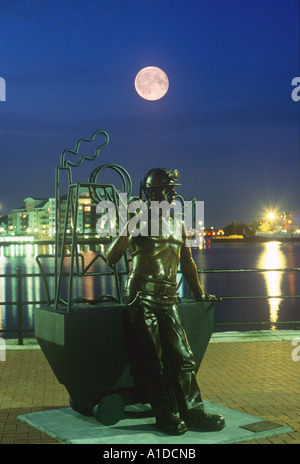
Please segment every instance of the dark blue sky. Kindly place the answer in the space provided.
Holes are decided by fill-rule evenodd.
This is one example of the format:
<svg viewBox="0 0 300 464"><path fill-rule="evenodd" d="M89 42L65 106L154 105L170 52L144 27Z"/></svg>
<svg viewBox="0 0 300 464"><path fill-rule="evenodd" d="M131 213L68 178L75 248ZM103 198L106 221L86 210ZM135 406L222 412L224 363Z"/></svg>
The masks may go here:
<svg viewBox="0 0 300 464"><path fill-rule="evenodd" d="M0 101L0 154L1 158L0 189L0 216L19 206L26 197L53 197L55 169L63 149L73 147L79 138L88 137L97 129L108 131L110 144L101 154L99 164L111 162L120 164L128 170L133 179L135 194L145 172L156 165L180 170L182 186L178 191L188 200L193 196L205 202L205 226L224 226L234 220L249 222L261 214L264 206L293 210L299 208L299 103L292 101L292 78L299 76L299 0L105 0L0 0L0 76L6 80L6 102ZM161 67L169 77L170 87L164 98L154 102L143 100L134 89L134 77L140 69L149 65ZM97 166L88 163L87 173Z"/></svg>

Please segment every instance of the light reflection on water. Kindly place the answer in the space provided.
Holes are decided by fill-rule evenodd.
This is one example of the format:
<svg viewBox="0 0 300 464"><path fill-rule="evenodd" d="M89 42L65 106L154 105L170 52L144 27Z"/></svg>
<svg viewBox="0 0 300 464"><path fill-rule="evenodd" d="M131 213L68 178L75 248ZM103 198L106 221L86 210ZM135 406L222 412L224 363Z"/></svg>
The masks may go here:
<svg viewBox="0 0 300 464"><path fill-rule="evenodd" d="M247 243L215 244L195 252L195 260L199 269L247 269L251 268L274 269L289 267L299 267L300 261L300 243L293 243L268 242L259 244ZM270 271L258 273L200 274L200 278L205 290L220 296L259 295L279 296L284 294L291 295L300 293L300 272L288 272ZM278 298L272 298L268 300L233 301L229 300L216 304L216 322L270 321L272 329L282 328L276 323L283 320L299 320L299 300ZM15 245L0 246L0 274L16 273L17 267L22 267L25 273L39 273L39 269L35 259L37 255L53 253L53 245L21 244ZM116 294L113 277L106 278L89 276L82 278L76 278L74 282L74 297L81 296L91 299L97 298L104 294ZM46 300L46 293L42 279L32 277L24 279L23 299L33 301ZM0 302L16 300L17 290L17 279L0 277ZM0 305L0 328L13 328L17 326L17 307ZM81 248L80 252L84 255L85 265L93 259L96 253L104 251L104 246L86 245ZM29 306L24 312L24 327L33 327L33 306ZM54 272L54 259L44 260L45 272ZM106 265L99 259L90 271L107 270ZM49 281L52 298L54 296L54 277ZM250 330L250 328L227 328L221 330ZM184 296L186 289L185 285L181 290L180 295Z"/></svg>
<svg viewBox="0 0 300 464"><path fill-rule="evenodd" d="M265 248L262 254L258 263L258 267L269 269L280 269L286 267L286 259L285 255L281 251L280 246L280 242L265 242ZM281 286L283 273L279 271L271 271L269 272L264 272L263 275L266 283L267 295L272 296L277 296L281 295ZM283 300L282 298L270 298L268 302L270 310L270 321L275 323L278 321L278 317L280 306ZM273 325L270 328L274 330L277 326Z"/></svg>
<svg viewBox="0 0 300 464"><path fill-rule="evenodd" d="M300 268L300 243L291 242L237 243L213 243L210 249L196 251L195 259L199 269L267 269ZM246 326L238 325L228 327L222 326L216 328L216 330L255 330L262 328L282 329L295 328L295 325L281 325L285 321L300 321L300 299L292 298L248 299L228 299L216 304L215 311L216 315L215 319L216 323L239 322L243 323L256 322L269 322L273 324L264 326L250 325ZM279 296L300 294L300 271L294 271L284 272L270 271L266 272L211 273L200 274L200 279L206 291L221 296L233 297L246 296Z"/></svg>

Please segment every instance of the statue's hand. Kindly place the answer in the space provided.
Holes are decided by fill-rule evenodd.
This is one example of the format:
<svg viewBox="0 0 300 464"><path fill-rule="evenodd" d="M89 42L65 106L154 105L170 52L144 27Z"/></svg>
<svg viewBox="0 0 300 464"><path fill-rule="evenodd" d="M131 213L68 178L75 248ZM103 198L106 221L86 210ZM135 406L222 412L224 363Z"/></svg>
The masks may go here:
<svg viewBox="0 0 300 464"><path fill-rule="evenodd" d="M222 300L222 298L216 296L208 293L204 293L200 296L202 297L196 300L204 302L216 301L218 302Z"/></svg>

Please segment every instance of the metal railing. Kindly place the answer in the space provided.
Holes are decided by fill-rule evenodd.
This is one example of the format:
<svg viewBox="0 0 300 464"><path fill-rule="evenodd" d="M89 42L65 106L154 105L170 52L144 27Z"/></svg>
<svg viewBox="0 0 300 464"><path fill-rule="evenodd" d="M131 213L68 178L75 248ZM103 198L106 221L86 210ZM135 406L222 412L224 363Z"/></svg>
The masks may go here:
<svg viewBox="0 0 300 464"><path fill-rule="evenodd" d="M10 329L1 329L2 333L17 333L18 339L18 344L23 345L24 334L27 332L32 332L32 329L25 329L23 325L23 308L24 306L40 304L47 304L46 300L31 301L27 301L23 299L23 279L29 277L41 277L41 274L23 274L23 268L18 267L15 273L0 274L0 278L15 278L17 281L17 291L16 300L0 302L0 306L17 306L17 327Z"/></svg>
<svg viewBox="0 0 300 464"><path fill-rule="evenodd" d="M24 273L23 268L18 267L15 273L0 274L0 278L15 278L17 281L17 290L16 299L11 301L0 302L0 306L17 306L17 327L10 329L0 329L0 333L17 333L18 341L18 345L23 345L23 342L25 333L32 333L33 330L24 328L23 323L23 308L32 305L49 305L49 300L23 300L24 279L31 278L36 278L55 277L54 273L32 273ZM281 268L279 269L210 269L198 270L198 274L219 273L231 273L256 272L260 273L265 272L299 272L300 268ZM222 300L228 300L273 299L271 298L277 299L300 298L300 295L264 295L262 296L221 296ZM267 325L274 324L270 321L260 322L223 322L215 324L224 326L229 325ZM295 321L276 321L276 324L300 324L299 320ZM104 272L100 275L111 275L111 272ZM122 272L118 272L125 275L126 271ZM68 276L68 273L64 273L64 276ZM179 284L180 286L182 279Z"/></svg>
<svg viewBox="0 0 300 464"><path fill-rule="evenodd" d="M275 269L271 268L256 268L252 269L214 269L198 270L198 274L205 273L248 273L279 272L299 272L300 268L279 268ZM290 299L294 298L296 299L300 298L300 295L282 295L244 296L221 296L222 300L246 300L281 299ZM274 324L278 325L285 324L300 324L300 319L295 321L278 321L274 322L270 321L248 322L225 322L215 323L215 326L234 326L249 325L253 326L262 325L270 325Z"/></svg>

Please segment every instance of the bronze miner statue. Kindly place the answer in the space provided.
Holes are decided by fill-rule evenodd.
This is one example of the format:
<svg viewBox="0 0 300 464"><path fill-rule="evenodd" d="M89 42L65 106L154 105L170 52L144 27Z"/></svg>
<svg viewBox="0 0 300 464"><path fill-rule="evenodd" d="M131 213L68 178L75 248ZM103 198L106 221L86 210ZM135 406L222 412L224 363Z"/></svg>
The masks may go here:
<svg viewBox="0 0 300 464"><path fill-rule="evenodd" d="M200 390L197 383L194 358L178 313L177 270L179 266L197 301L215 301L217 297L205 293L200 283L196 266L192 256L190 247L186 246L185 241L187 236L184 224L181 220L182 234L162 234L162 222L164 218L162 213L159 218L159 233L155 235L132 235L129 230L123 235L119 235L107 250L107 259L109 264L117 263L129 247L132 258L132 268L125 287L125 298L127 317L139 344L136 348L142 354L143 374L147 386L149 401L156 419L156 426L164 432L174 435L181 435L191 428L214 431L224 429L225 421L223 416L210 414L205 410ZM148 214L151 214L151 203L165 201L171 204L175 199L177 182L180 174L176 170L170 171L164 168L154 168L147 173L142 183L142 188L148 203ZM172 372L172 388L176 398L178 414L176 414L168 385L168 380L165 374L166 361Z"/></svg>

